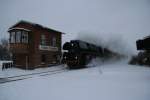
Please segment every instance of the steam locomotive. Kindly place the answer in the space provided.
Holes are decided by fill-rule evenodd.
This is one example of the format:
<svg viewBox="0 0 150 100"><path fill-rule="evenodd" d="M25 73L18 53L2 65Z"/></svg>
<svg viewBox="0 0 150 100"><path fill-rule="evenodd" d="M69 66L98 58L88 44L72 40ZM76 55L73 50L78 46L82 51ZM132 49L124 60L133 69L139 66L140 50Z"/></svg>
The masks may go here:
<svg viewBox="0 0 150 100"><path fill-rule="evenodd" d="M130 64L134 64L145 65L149 65L150 67L150 36L147 37L146 37L143 39L137 40L136 43L137 50L139 50L140 51L137 56L132 57L131 62L130 60Z"/></svg>
<svg viewBox="0 0 150 100"><path fill-rule="evenodd" d="M113 54L116 54L111 51L105 48L103 48L99 46L97 46L93 44L83 41L79 40L71 40L70 42L66 42L63 46L63 50L65 51L64 54L63 52L62 63L68 65L68 68L73 69L82 68L86 67L86 66L93 58L100 57L106 58L115 55Z"/></svg>

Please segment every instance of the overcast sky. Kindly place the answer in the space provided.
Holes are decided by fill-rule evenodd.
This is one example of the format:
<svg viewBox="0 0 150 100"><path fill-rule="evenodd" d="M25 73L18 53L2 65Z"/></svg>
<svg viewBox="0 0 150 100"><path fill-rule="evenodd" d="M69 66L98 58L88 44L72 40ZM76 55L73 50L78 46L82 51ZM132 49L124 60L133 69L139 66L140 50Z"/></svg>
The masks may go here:
<svg viewBox="0 0 150 100"><path fill-rule="evenodd" d="M137 35L150 34L150 0L0 0L0 30L1 38L4 37L8 37L7 31L10 26L14 24L18 21L21 20L25 20L41 24L48 27L67 33L75 34L82 31L93 31L109 33L119 33L125 35L125 34L129 34L133 37Z"/></svg>

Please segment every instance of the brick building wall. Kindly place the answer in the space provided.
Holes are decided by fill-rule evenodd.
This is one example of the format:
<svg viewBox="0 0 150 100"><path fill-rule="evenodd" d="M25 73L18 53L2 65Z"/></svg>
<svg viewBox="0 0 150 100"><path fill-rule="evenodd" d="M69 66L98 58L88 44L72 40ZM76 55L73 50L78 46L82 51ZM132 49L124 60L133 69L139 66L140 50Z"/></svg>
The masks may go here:
<svg viewBox="0 0 150 100"><path fill-rule="evenodd" d="M11 37L12 32L15 32L17 34L18 31L26 30L30 30L28 32L28 43L11 43L10 41L10 50L11 50L14 57L13 58L16 65L16 67L22 68L25 69L32 69L40 67L46 67L52 64L59 64L59 56L61 56L61 43L62 39L61 37L62 33L58 31L47 28L44 27L38 24L34 24L29 22L23 21L21 21L19 22L10 28L9 27L10 39ZM42 34L44 37L44 41L45 45L41 44L42 41L41 40ZM54 44L53 39L55 42L55 46L52 44Z"/></svg>

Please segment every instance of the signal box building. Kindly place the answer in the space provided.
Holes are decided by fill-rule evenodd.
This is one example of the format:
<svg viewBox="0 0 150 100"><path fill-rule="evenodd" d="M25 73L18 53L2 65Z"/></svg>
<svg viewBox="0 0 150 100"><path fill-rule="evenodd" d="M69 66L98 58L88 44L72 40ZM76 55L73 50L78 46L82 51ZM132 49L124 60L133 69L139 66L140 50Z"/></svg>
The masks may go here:
<svg viewBox="0 0 150 100"><path fill-rule="evenodd" d="M10 47L10 51L12 52L13 60L14 63L16 67L24 69L33 69L41 67L45 67L56 64L59 64L60 60L61 52L61 37L62 33L58 31L48 28L38 24L32 23L25 21L20 21L14 25L11 27L10 27L8 31L10 35L10 43L9 41Z"/></svg>

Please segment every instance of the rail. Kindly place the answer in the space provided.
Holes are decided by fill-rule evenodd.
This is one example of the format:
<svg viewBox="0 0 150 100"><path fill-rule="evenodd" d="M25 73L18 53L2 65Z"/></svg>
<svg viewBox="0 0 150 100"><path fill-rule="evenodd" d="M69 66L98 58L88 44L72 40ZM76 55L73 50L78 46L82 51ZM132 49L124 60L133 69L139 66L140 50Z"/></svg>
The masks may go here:
<svg viewBox="0 0 150 100"><path fill-rule="evenodd" d="M57 69L59 70L48 71L35 73L27 74L19 75L15 76L7 77L0 78L0 84L9 83L7 82L12 82L16 81L23 80L35 77L36 76L44 76L51 75L64 72L68 70L64 67L65 68Z"/></svg>

